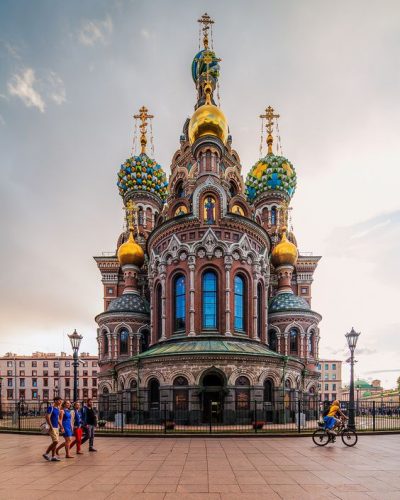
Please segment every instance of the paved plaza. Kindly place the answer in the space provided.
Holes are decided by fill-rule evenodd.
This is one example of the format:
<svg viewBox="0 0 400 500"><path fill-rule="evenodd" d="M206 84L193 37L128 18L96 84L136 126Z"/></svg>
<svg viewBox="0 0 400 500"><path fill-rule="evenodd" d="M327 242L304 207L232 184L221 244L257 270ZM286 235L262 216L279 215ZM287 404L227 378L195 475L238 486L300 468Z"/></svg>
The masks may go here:
<svg viewBox="0 0 400 500"><path fill-rule="evenodd" d="M192 499L320 499L327 498L361 500L379 499L383 500L400 499L400 435L372 436L361 436L356 448L347 448L340 441L321 449L312 444L311 437L291 438L248 437L242 438L96 438L97 453L87 453L59 463L45 461L41 456L48 442L48 437L5 434L0 434L0 496L2 500L15 499L64 498L71 496L86 499L146 499L153 500Z"/></svg>

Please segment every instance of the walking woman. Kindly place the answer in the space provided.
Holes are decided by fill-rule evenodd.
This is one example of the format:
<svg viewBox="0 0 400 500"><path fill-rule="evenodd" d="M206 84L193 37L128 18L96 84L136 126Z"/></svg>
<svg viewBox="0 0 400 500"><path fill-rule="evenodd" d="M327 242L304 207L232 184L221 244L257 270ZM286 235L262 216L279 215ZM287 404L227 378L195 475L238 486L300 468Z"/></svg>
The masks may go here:
<svg viewBox="0 0 400 500"><path fill-rule="evenodd" d="M66 458L74 458L70 453L70 446L73 435L72 419L72 415L70 410L71 404L69 400L65 400L62 405L62 408L60 414L60 418L62 421L62 426L64 431L63 435L65 442L58 446L56 450L57 456L61 448L65 447L66 451Z"/></svg>
<svg viewBox="0 0 400 500"><path fill-rule="evenodd" d="M79 402L75 402L73 406L74 407L73 414L73 428L75 437L74 441L70 443L70 450L76 443L77 454L82 454L81 448L82 440L82 435L83 431L82 427L83 421Z"/></svg>

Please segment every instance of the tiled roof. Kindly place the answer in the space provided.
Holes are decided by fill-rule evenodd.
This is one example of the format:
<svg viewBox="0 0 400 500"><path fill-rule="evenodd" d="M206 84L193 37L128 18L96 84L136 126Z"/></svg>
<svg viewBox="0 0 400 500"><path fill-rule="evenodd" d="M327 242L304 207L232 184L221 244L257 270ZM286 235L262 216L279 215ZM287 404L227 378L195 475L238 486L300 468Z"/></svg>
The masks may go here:
<svg viewBox="0 0 400 500"><path fill-rule="evenodd" d="M307 301L303 298L296 295L292 293L280 293L275 296L270 300L269 307L269 313L288 311L298 310L299 311L310 311L310 307Z"/></svg>
<svg viewBox="0 0 400 500"><path fill-rule="evenodd" d="M139 294L135 293L129 293L121 296L113 300L109 305L107 312L131 312L143 314L149 314L149 306L146 300L142 298Z"/></svg>

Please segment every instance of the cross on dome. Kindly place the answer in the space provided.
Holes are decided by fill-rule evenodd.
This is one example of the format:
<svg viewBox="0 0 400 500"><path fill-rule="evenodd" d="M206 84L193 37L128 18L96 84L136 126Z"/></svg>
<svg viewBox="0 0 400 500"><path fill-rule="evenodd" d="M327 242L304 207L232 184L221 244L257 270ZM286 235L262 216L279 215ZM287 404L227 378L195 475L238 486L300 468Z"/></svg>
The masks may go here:
<svg viewBox="0 0 400 500"><path fill-rule="evenodd" d="M135 120L140 120L141 122L139 129L140 127L141 136L140 140L141 146L141 152L143 155L146 151L147 139L146 134L147 136L147 127L148 123L147 120L150 119L154 118L154 115L152 115L148 114L148 109L144 106L142 106L139 110L139 114L136 114L133 116Z"/></svg>
<svg viewBox="0 0 400 500"><path fill-rule="evenodd" d="M208 49L209 45L209 36L208 38L210 28L214 22L210 16L206 13L201 16L201 17L198 21L202 27L200 28L203 32L203 44L205 49Z"/></svg>
<svg viewBox="0 0 400 500"><path fill-rule="evenodd" d="M274 125L274 120L279 118L280 116L279 114L275 114L274 112L275 110L270 106L268 106L265 111L265 114L260 115L260 118L266 120L267 141L268 149L268 154L272 154L272 150L273 138L272 134Z"/></svg>

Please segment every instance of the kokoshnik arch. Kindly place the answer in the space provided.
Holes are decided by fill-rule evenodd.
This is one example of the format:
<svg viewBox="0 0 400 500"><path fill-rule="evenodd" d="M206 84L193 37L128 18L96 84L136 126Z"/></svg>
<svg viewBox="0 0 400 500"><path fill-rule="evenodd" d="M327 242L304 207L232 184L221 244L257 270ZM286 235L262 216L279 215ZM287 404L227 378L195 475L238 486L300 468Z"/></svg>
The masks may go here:
<svg viewBox="0 0 400 500"><path fill-rule="evenodd" d="M179 147L172 159L169 183L160 165L147 155L147 127L152 117L144 106L139 110L141 153L127 159L120 167L117 184L126 210L126 231L119 236L115 255L95 257L104 284L104 311L96 317L99 352L99 392L102 403L122 398L134 407L139 397L142 404L154 409L163 401L168 402L170 412L177 406L190 411L190 406L216 404L223 410L248 407L253 400L269 403L316 395L318 388L317 365L320 315L311 309L311 287L314 272L320 257L299 254L294 234L288 227L288 208L296 187L296 171L289 160L274 153L274 139L278 117L270 106L261 117L266 122L267 154L256 162L244 182L238 153L234 150L226 116L216 102L220 67L218 58L209 42L212 20L205 14L200 20L204 46L194 57L191 70L197 93L194 113L184 124Z"/></svg>

